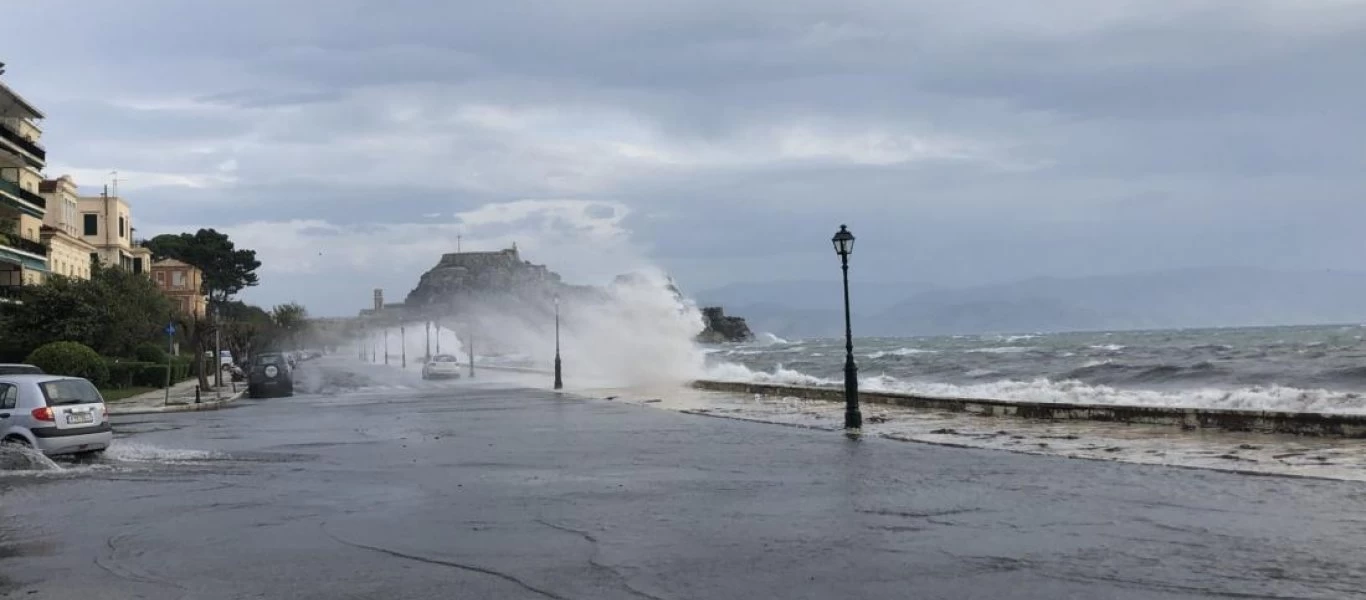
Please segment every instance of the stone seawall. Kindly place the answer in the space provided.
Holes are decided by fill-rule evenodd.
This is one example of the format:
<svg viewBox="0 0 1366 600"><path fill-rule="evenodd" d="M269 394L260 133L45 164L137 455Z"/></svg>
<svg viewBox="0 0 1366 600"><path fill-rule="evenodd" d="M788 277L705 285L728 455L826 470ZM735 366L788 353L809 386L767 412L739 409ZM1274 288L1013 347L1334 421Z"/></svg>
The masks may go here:
<svg viewBox="0 0 1366 600"><path fill-rule="evenodd" d="M1171 426L1186 429L1201 429L1356 438L1366 438L1366 415L1169 407L1151 406L1017 402L983 399L936 397L898 393L860 391L860 402L896 405L910 408L969 413L986 416L1009 417L1044 420L1083 420ZM724 381L698 380L693 383L694 388L706 390L792 397L839 402L844 400L843 389Z"/></svg>

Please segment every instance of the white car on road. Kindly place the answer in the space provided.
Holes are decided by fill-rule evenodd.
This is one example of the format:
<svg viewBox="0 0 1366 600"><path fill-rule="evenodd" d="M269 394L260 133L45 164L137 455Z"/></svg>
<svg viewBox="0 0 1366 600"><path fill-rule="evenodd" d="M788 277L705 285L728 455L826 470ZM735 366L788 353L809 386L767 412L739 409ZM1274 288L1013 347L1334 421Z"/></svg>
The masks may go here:
<svg viewBox="0 0 1366 600"><path fill-rule="evenodd" d="M455 356L445 354L441 354L432 357L432 359L425 364L422 371L422 378L426 380L442 378L460 378L460 366Z"/></svg>
<svg viewBox="0 0 1366 600"><path fill-rule="evenodd" d="M48 455L101 453L112 443L112 429L104 400L94 385L84 378L51 375L26 374L0 376L0 443L24 445Z"/></svg>

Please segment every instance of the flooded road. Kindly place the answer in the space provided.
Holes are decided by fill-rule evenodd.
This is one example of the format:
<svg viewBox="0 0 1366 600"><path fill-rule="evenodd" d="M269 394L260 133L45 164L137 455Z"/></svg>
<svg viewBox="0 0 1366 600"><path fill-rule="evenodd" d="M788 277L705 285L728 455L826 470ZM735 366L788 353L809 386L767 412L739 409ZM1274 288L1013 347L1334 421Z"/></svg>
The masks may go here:
<svg viewBox="0 0 1366 600"><path fill-rule="evenodd" d="M104 459L0 474L0 596L17 598L768 598L1366 598L1360 548L1366 545L1366 483L1266 477L903 443L874 437L855 442L825 431L695 416L634 405L466 381L421 383L414 374L320 363L303 368L298 397L247 401L232 410L116 418L117 443Z"/></svg>

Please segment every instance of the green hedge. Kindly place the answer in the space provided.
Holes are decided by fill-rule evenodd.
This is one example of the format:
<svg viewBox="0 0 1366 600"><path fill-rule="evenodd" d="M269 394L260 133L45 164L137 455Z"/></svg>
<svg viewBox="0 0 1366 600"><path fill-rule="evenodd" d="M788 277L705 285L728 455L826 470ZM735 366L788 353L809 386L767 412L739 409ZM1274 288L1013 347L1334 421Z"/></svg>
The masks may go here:
<svg viewBox="0 0 1366 600"><path fill-rule="evenodd" d="M161 388L166 386L168 369L170 369L173 383L189 379L191 361L173 360L170 366L166 364L140 361L121 361L107 360L106 364L109 374L105 387L112 389L121 389L131 387L150 387Z"/></svg>
<svg viewBox="0 0 1366 600"><path fill-rule="evenodd" d="M174 382L182 381L189 378L193 367L193 357L188 357L179 356L171 358L171 377Z"/></svg>
<svg viewBox="0 0 1366 600"><path fill-rule="evenodd" d="M164 364L168 357L168 352L158 344L149 343L145 343L138 346L135 350L137 361L147 363L151 363Z"/></svg>
<svg viewBox="0 0 1366 600"><path fill-rule="evenodd" d="M106 364L109 376L105 387L113 389L121 389L136 386L142 386L147 384L140 383L140 376L143 370L155 363L137 361L111 360L106 359Z"/></svg>
<svg viewBox="0 0 1366 600"><path fill-rule="evenodd" d="M97 386L103 386L109 378L109 372L104 358L87 346L79 343L69 342L52 342L39 347L29 354L25 362L37 366L49 374L81 377L86 378Z"/></svg>
<svg viewBox="0 0 1366 600"><path fill-rule="evenodd" d="M134 379L135 383L140 386L161 388L165 386L166 382L168 366L164 364L158 364L148 363L137 374Z"/></svg>

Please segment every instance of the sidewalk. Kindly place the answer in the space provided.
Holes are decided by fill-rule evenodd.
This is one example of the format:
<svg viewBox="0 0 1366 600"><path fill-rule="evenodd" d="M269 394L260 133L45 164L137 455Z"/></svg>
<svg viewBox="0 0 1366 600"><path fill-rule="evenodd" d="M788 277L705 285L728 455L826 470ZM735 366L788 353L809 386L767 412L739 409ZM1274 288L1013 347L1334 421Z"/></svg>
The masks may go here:
<svg viewBox="0 0 1366 600"><path fill-rule="evenodd" d="M225 385L216 392L212 390L200 392L200 403L195 403L195 392L198 382L195 377L171 386L168 399L166 389L161 389L108 403L109 414L119 415L210 410L216 410L244 396L246 392L246 383L239 383L235 393L230 382L225 381Z"/></svg>

